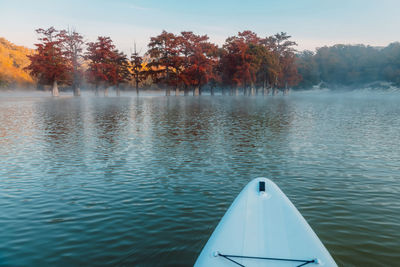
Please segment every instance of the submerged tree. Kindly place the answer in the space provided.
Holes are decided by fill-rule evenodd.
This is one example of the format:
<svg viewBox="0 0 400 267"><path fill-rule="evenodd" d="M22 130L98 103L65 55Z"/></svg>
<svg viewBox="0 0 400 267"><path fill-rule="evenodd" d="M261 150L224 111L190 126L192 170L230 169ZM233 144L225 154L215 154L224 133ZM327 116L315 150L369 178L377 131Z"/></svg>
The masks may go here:
<svg viewBox="0 0 400 267"><path fill-rule="evenodd" d="M296 51L294 48L297 44L289 39L292 37L288 35L284 32L276 34L272 36L266 37L262 42L269 50L273 52L277 65L274 69L275 77L275 81L272 81L274 88L274 94L276 93L278 88L283 88L285 93L288 89L288 86L294 86L300 82L301 78L297 71L296 60Z"/></svg>
<svg viewBox="0 0 400 267"><path fill-rule="evenodd" d="M99 93L99 86L104 86L105 88L104 94L107 95L109 86L115 84L118 79L117 74L117 64L115 64L118 55L115 51L115 46L112 41L109 37L103 37L99 36L96 42L89 42L87 45L87 50L85 54L85 58L88 62L88 69L86 70L86 74L87 80L95 86L95 94L98 95Z"/></svg>
<svg viewBox="0 0 400 267"><path fill-rule="evenodd" d="M209 82L214 76L214 66L216 65L218 57L217 52L218 47L214 44L210 43L207 35L200 36L196 35L192 32L181 32L181 43L183 54L183 70L181 74L182 79L186 87L190 87L194 88L193 95L201 95L203 86Z"/></svg>
<svg viewBox="0 0 400 267"><path fill-rule="evenodd" d="M212 74L209 78L209 82L208 84L210 88L210 93L213 97L215 94L215 88L218 86L222 86L222 67L221 60L223 53L223 49L216 46L215 56L213 61L212 63L212 67L211 72Z"/></svg>
<svg viewBox="0 0 400 267"><path fill-rule="evenodd" d="M279 69L278 59L271 50L263 44L261 39L261 43L257 45L252 47L251 51L254 55L257 61L258 67L256 73L256 94L259 94L260 89L262 95L269 94L269 90L278 75Z"/></svg>
<svg viewBox="0 0 400 267"><path fill-rule="evenodd" d="M116 90L117 96L120 96L120 84L123 83L127 83L130 79L131 74L129 68L129 62L126 55L122 52L115 50L114 52L115 54L113 64L115 65L115 69L116 75L112 77L114 78L111 83L111 84L116 86Z"/></svg>
<svg viewBox="0 0 400 267"><path fill-rule="evenodd" d="M238 32L238 36L228 37L223 47L224 51L221 61L222 67L222 76L223 82L229 86L231 95L238 94L238 87L243 88L243 95L254 94L254 88L256 84L257 72L259 70L261 62L258 54L260 38L253 32L249 31Z"/></svg>
<svg viewBox="0 0 400 267"><path fill-rule="evenodd" d="M177 68L181 66L180 57L179 59L180 53L179 46L180 38L172 33L169 33L164 30L161 34L155 37L151 37L150 42L148 45L149 50L147 51L147 55L151 58L147 66L149 68L148 73L152 78L155 83L165 86L166 90L166 95L169 96L170 94L171 87L176 87L179 83L179 77L176 72Z"/></svg>
<svg viewBox="0 0 400 267"><path fill-rule="evenodd" d="M120 84L130 80L134 82L137 95L139 91L139 83L150 77L152 82L165 88L167 97L173 87L177 96L183 86L186 96L192 89L194 95L201 95L203 87L208 85L213 95L216 85L230 88L230 95L237 94L241 88L244 95L251 95L258 94L261 88L263 95L271 87L276 89L296 85L302 77L298 74L297 59L294 47L296 43L290 40L290 36L285 33L279 33L262 39L254 32L246 30L228 38L222 48L210 42L208 35L197 35L190 31L184 31L177 35L163 31L159 36L151 37L148 47L146 65L136 49L128 61L126 55L117 49L109 37L98 37L97 41L87 43L87 50L82 57L83 37L75 31L64 30L59 32L52 27L47 30L39 29L38 33L43 35L35 55L30 56L31 64L28 68L41 84L53 84L53 94L58 95L57 82L71 84L74 90L74 95L80 95L80 86L83 74L82 68L83 58L87 67L85 74L87 81L94 85L96 96L100 86L104 88L104 95L108 94L109 87L114 86L119 96L120 90ZM395 75L394 66L386 69L386 75L391 77ZM324 50L322 48L316 55L323 55Z"/></svg>
<svg viewBox="0 0 400 267"><path fill-rule="evenodd" d="M63 51L62 40L60 37L60 33L53 27L46 29L37 29L36 32L42 36L37 39L41 42L36 44L36 53L28 56L31 62L29 66L25 68L42 83L46 85L48 84L52 86L52 96L59 96L58 83L65 82L69 80L72 67L65 52Z"/></svg>
<svg viewBox="0 0 400 267"><path fill-rule="evenodd" d="M64 51L65 55L68 59L72 67L72 85L74 96L80 96L80 85L82 80L83 72L81 66L81 60L83 56L82 53L84 43L83 36L78 33L74 30L62 30L59 35L61 44Z"/></svg>
<svg viewBox="0 0 400 267"><path fill-rule="evenodd" d="M144 61L143 62L143 57L140 56L136 49L136 42L134 45L134 51L131 55L130 67L132 78L135 84L136 94L139 95L139 83L146 79L146 73L143 67Z"/></svg>

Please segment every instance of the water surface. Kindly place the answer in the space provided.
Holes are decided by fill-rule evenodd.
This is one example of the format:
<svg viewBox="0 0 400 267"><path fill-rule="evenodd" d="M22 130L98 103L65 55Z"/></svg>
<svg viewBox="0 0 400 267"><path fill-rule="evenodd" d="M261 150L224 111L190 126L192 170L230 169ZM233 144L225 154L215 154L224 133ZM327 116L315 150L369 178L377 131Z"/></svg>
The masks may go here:
<svg viewBox="0 0 400 267"><path fill-rule="evenodd" d="M265 176L275 181L288 196L310 224L340 266L386 266L399 264L400 256L400 95L396 93L343 93L313 92L266 98L209 96L195 97L99 97L65 98L0 96L0 265L13 266L67 266L82 265L187 266L193 263L221 217L245 184L254 177Z"/></svg>

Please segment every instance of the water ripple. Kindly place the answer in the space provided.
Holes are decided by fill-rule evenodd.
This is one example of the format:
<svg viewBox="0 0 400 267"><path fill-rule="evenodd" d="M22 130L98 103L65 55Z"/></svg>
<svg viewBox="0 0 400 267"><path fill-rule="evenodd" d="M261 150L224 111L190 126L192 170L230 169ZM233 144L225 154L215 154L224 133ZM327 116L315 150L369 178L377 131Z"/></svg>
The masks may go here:
<svg viewBox="0 0 400 267"><path fill-rule="evenodd" d="M193 264L202 247L231 202L247 182L254 177L265 176L272 178L292 200L330 251L340 266L397 265L400 253L400 183L399 174L400 152L400 117L399 96L384 95L359 97L354 95L330 95L326 93L316 94L294 94L288 97L261 98L227 97L212 97L187 98L183 97L103 98L0 98L0 265L21 266L88 265L153 266L185 266Z"/></svg>

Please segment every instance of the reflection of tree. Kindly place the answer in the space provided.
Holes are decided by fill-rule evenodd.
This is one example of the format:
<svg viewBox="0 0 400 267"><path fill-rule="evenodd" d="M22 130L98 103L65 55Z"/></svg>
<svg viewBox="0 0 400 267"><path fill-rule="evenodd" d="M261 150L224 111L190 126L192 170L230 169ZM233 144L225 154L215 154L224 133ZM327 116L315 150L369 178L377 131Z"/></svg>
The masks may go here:
<svg viewBox="0 0 400 267"><path fill-rule="evenodd" d="M56 99L37 103L36 104L36 125L42 125L46 141L55 146L62 146L70 141L73 141L74 137L73 136L77 134L77 130L81 128L82 122L82 105L81 101L73 99Z"/></svg>
<svg viewBox="0 0 400 267"><path fill-rule="evenodd" d="M44 101L39 101L35 103L34 122L37 128L41 132L35 136L39 136L43 139L36 145L38 150L36 154L41 156L45 172L52 173L56 176L63 176L68 175L68 171L72 171L76 167L80 168L84 167L82 162L82 158L86 150L84 135L85 116L83 99L74 99L47 99Z"/></svg>
<svg viewBox="0 0 400 267"><path fill-rule="evenodd" d="M234 123L235 127L239 127L239 129L246 130L249 136L260 137L264 134L266 130L274 133L274 137L277 137L285 132L285 130L290 123L292 119L288 111L288 106L285 99L280 99L272 100L267 102L243 98L234 100L229 111L229 117L231 117ZM235 135L235 129L228 131Z"/></svg>
<svg viewBox="0 0 400 267"><path fill-rule="evenodd" d="M7 154L12 151L14 146L22 146L26 142L31 142L33 138L35 133L34 117L34 108L32 107L32 103L27 102L23 102L19 103L11 99L4 98L0 100L0 147L2 152ZM9 100L14 105L6 105ZM19 106L23 104L23 107Z"/></svg>
<svg viewBox="0 0 400 267"><path fill-rule="evenodd" d="M97 99L77 98L69 98L67 99L52 99L48 101L40 102L36 103L35 119L35 123L40 127L43 134L44 153L45 161L49 163L50 168L60 169L59 165L66 165L79 166L79 168L84 168L97 162L101 164L109 160L114 158L120 147L124 145L120 141L121 139L125 143L123 131L127 123L130 103L130 99L124 98Z"/></svg>
<svg viewBox="0 0 400 267"><path fill-rule="evenodd" d="M256 154L260 151L268 157L272 156L278 156L279 150L272 153L271 148L275 147L274 143L281 142L283 144L286 137L289 132L288 129L293 119L288 108L287 102L283 99L272 99L266 102L261 100L253 99L247 99L246 98L233 100L225 119L227 122L223 130L226 144L229 150L228 154L240 156L240 158L252 161L251 155ZM270 154L275 152L275 155Z"/></svg>
<svg viewBox="0 0 400 267"><path fill-rule="evenodd" d="M90 99L93 101L91 104L94 131L97 138L95 138L97 144L93 144L99 149L101 149L101 153L98 154L106 159L111 158L121 144L124 142L126 137L123 133L127 125L129 115L130 99L128 98L112 98L106 99Z"/></svg>
<svg viewBox="0 0 400 267"><path fill-rule="evenodd" d="M206 140L209 138L210 128L210 115L212 112L209 100L198 98L191 99L166 99L163 105L163 111L159 114L153 114L152 121L159 125L162 125L161 132L155 132L154 135L166 140L165 142L179 143L185 141L194 142L202 140Z"/></svg>
<svg viewBox="0 0 400 267"><path fill-rule="evenodd" d="M271 143L284 141L289 131L292 117L286 100L278 98L267 101L260 99L236 98L229 99L201 97L194 99L168 99L158 100L158 107L151 112L152 128L151 133L152 157L158 160L161 168L172 171L177 170L198 164L203 164L206 171L208 164L219 164L211 159L222 159L221 155L225 155L227 163L234 165L236 161L252 160L252 155L257 154L260 149L270 156L269 147L273 147Z"/></svg>
<svg viewBox="0 0 400 267"><path fill-rule="evenodd" d="M148 132L150 135L146 138L150 138L149 147L150 158L157 160L157 167L163 175L171 175L184 169L190 171L192 164L202 161L202 153L204 153L204 144L209 144L212 133L210 126L213 111L210 107L210 103L208 99L198 98L161 98L152 100L152 109L149 113L151 120L151 128Z"/></svg>

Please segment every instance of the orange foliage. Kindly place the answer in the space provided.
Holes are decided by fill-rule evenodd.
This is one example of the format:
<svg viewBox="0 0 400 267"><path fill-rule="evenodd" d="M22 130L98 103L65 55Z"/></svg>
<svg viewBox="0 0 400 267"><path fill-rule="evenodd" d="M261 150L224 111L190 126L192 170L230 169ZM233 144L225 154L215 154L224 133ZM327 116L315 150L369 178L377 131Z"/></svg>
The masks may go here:
<svg viewBox="0 0 400 267"><path fill-rule="evenodd" d="M0 86L9 85L15 85L26 86L33 85L34 81L30 75L22 69L29 65L30 62L27 56L33 53L33 50L22 46L18 46L10 42L4 38L0 37Z"/></svg>

